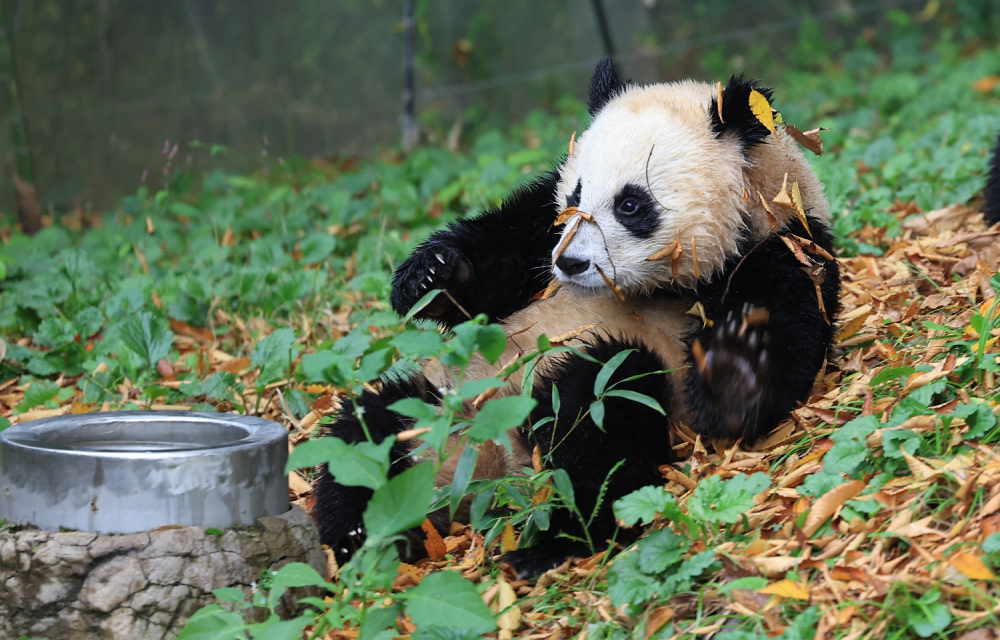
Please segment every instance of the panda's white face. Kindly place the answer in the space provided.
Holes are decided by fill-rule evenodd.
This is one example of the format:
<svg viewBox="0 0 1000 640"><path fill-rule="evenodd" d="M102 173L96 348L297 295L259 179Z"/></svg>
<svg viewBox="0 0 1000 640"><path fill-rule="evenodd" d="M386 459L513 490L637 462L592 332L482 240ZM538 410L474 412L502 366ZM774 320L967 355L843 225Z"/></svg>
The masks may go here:
<svg viewBox="0 0 1000 640"><path fill-rule="evenodd" d="M561 168L557 196L559 209L575 206L593 219L572 216L564 225L562 239L553 253L554 273L562 283L582 293L609 294L602 272L626 293L638 293L659 287L694 288L699 280L708 280L738 248L744 229L743 214L747 209L744 169L748 164L738 143L729 137L717 138L711 130L709 112L714 88L704 83L686 82L642 87L632 86L606 104L597 114L591 126L576 141L573 154ZM669 254L658 260L646 260L659 252Z"/></svg>

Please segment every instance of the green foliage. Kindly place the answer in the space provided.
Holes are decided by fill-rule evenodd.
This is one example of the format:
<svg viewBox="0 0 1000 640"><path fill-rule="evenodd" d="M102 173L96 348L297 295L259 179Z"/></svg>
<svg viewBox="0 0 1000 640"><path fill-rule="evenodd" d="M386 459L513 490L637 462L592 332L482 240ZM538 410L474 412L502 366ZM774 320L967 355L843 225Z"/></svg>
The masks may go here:
<svg viewBox="0 0 1000 640"><path fill-rule="evenodd" d="M765 473L756 473L748 477L741 473L724 482L718 475L706 478L700 482L687 503L689 516L707 522L736 523L742 515L753 507L756 496L771 485L771 478Z"/></svg>

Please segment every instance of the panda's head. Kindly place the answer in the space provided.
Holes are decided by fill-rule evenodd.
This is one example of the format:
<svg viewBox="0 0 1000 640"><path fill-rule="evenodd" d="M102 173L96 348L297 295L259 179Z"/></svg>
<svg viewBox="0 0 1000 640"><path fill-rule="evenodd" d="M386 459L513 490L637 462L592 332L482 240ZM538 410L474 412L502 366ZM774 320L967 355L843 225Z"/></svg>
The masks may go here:
<svg viewBox="0 0 1000 640"><path fill-rule="evenodd" d="M553 257L554 271L561 284L583 293L608 292L605 275L627 293L638 293L659 287L692 288L721 269L728 258L736 254L754 224L749 218L752 207L747 192L754 162L751 152L772 134L752 113L749 94L756 88L755 82L733 77L725 88L720 115L717 86L690 81L642 86L622 83L608 58L600 62L591 82L588 107L594 119L589 128L579 136L560 172L556 196L559 210L575 206L582 214L567 219ZM757 88L768 99L771 91Z"/></svg>

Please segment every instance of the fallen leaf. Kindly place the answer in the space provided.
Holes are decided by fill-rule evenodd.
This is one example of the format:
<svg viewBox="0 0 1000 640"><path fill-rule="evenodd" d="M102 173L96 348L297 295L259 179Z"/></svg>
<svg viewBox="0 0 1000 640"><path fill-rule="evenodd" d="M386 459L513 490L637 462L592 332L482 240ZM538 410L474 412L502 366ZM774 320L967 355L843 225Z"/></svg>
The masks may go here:
<svg viewBox="0 0 1000 640"><path fill-rule="evenodd" d="M996 577L986 564L982 560L981 558L968 551L961 551L948 558L948 563L952 565L968 578L975 580L996 580Z"/></svg>
<svg viewBox="0 0 1000 640"><path fill-rule="evenodd" d="M664 605L656 608L649 615L647 619L644 636L644 640L647 640L654 635L668 622L674 617L675 611L669 606Z"/></svg>
<svg viewBox="0 0 1000 640"><path fill-rule="evenodd" d="M557 278L553 278L549 283L545 289L533 295L531 299L534 300L545 300L552 296L559 287L562 282Z"/></svg>
<svg viewBox="0 0 1000 640"><path fill-rule="evenodd" d="M573 238L582 220L578 217L559 245L553 257L552 262L554 265L561 256Z"/></svg>
<svg viewBox="0 0 1000 640"><path fill-rule="evenodd" d="M420 528L425 532L426 536L424 544L430 558L434 561L439 561L444 559L447 549L445 544L441 536L429 519L425 519Z"/></svg>
<svg viewBox="0 0 1000 640"><path fill-rule="evenodd" d="M561 211L554 222L554 225L558 226L563 224L570 218L577 214L578 210L576 206L571 206Z"/></svg>
<svg viewBox="0 0 1000 640"><path fill-rule="evenodd" d="M235 374L238 374L247 369L251 366L251 362L250 358L240 357L221 362L216 368L218 370Z"/></svg>
<svg viewBox="0 0 1000 640"><path fill-rule="evenodd" d="M496 621L499 628L498 640L510 640L520 624L521 612L519 608L516 604L516 594L510 583L508 583L501 572L498 582L499 586L497 601L497 609L501 614Z"/></svg>
<svg viewBox="0 0 1000 640"><path fill-rule="evenodd" d="M858 495L865 488L866 482L859 480L854 480L838 486L824 494L816 501L806 517L802 530L804 535L811 537L827 519L848 500Z"/></svg>
<svg viewBox="0 0 1000 640"><path fill-rule="evenodd" d="M782 579L756 591L759 593L767 595L775 595L784 598L794 599L806 601L810 600L810 591L806 585L787 579Z"/></svg>
<svg viewBox="0 0 1000 640"><path fill-rule="evenodd" d="M599 266L595 264L595 267L602 277L608 287L619 301L624 302L625 298L619 286L612 281Z"/></svg>
<svg viewBox="0 0 1000 640"><path fill-rule="evenodd" d="M501 548L504 553L517 550L517 539L513 527L509 521L505 525L501 534Z"/></svg>
<svg viewBox="0 0 1000 640"><path fill-rule="evenodd" d="M994 75L989 75L978 79L972 83L972 87L975 91L983 93L992 93L997 85L1000 81L1000 76Z"/></svg>
<svg viewBox="0 0 1000 640"><path fill-rule="evenodd" d="M808 222L804 208L801 194L797 180L793 182L791 195L794 208L799 218L810 237L813 237L813 235Z"/></svg>
<svg viewBox="0 0 1000 640"><path fill-rule="evenodd" d="M778 226L778 222L773 213L771 209L763 195L758 190L757 193L765 210L766 216L772 230Z"/></svg>

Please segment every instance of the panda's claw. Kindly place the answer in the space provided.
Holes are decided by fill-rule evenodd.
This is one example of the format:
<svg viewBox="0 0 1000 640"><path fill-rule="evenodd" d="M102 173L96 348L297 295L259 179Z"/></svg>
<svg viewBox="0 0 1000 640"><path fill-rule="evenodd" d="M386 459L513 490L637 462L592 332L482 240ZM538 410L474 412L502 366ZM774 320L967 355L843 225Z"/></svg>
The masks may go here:
<svg viewBox="0 0 1000 640"><path fill-rule="evenodd" d="M471 265L459 251L443 243L436 243L430 247L414 253L397 271L393 286L392 300L394 308L401 314L406 314L429 289L446 289L461 300L460 290L471 280L472 270ZM416 315L421 318L439 318L454 307L447 296L438 296Z"/></svg>

